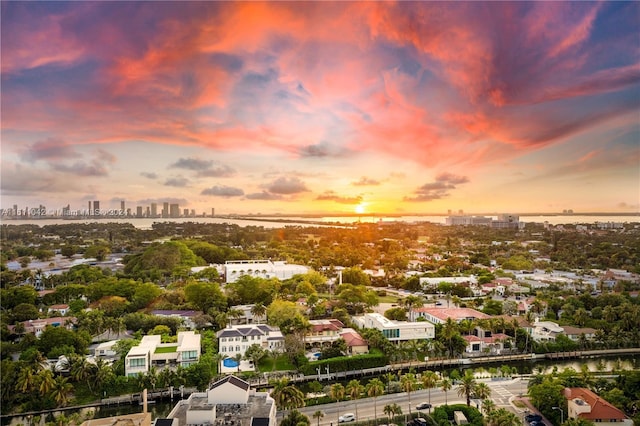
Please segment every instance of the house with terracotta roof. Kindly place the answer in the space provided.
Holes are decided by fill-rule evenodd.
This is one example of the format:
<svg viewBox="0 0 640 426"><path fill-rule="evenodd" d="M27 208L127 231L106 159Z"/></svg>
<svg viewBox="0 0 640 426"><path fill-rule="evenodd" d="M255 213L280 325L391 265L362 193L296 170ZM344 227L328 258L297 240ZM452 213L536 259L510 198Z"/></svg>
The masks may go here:
<svg viewBox="0 0 640 426"><path fill-rule="evenodd" d="M467 335L462 336L467 342L467 346L464 352L470 355L499 355L504 351L506 342L514 340L512 337L502 333L489 334L487 336Z"/></svg>
<svg viewBox="0 0 640 426"><path fill-rule="evenodd" d="M340 338L340 334L344 328L344 324L337 319L319 319L317 320L309 320L310 327L305 336L305 343L313 346L320 347L329 345Z"/></svg>
<svg viewBox="0 0 640 426"><path fill-rule="evenodd" d="M626 416L623 412L590 390L585 388L564 388L564 395L567 400L568 412L568 418L575 419L581 418L592 422L600 426L622 426L627 425L631 426L634 424L632 420Z"/></svg>
<svg viewBox="0 0 640 426"><path fill-rule="evenodd" d="M345 342L347 346L349 354L354 355L368 353L368 343L358 332L353 329L349 328L344 328L341 333L340 336Z"/></svg>
<svg viewBox="0 0 640 426"><path fill-rule="evenodd" d="M56 304L48 307L48 311L50 315L55 313L61 316L66 316L69 311L70 308L68 304Z"/></svg>

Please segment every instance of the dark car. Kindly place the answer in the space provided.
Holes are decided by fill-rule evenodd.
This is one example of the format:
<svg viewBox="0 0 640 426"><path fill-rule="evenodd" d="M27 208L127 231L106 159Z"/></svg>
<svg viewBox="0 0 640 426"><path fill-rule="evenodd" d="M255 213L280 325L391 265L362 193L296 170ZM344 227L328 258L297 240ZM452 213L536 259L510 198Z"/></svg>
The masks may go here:
<svg viewBox="0 0 640 426"><path fill-rule="evenodd" d="M538 422L542 421L542 416L538 414L533 414L533 413L525 416L525 420L530 423L533 422Z"/></svg>
<svg viewBox="0 0 640 426"><path fill-rule="evenodd" d="M413 420L412 426L427 426L427 421L423 418L419 417L414 419Z"/></svg>
<svg viewBox="0 0 640 426"><path fill-rule="evenodd" d="M432 408L432 405L428 403L424 402L417 404L416 407L417 410L426 410Z"/></svg>

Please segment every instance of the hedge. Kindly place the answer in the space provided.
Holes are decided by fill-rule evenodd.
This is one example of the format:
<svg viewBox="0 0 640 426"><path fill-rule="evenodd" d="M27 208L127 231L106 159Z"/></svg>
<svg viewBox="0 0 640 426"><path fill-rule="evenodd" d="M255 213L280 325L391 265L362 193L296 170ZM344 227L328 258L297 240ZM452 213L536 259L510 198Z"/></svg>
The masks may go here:
<svg viewBox="0 0 640 426"><path fill-rule="evenodd" d="M461 411L465 414L470 426L483 426L483 416L475 407L471 407L464 404L456 404L454 405L444 405L435 408L432 415L433 419L437 425L451 425L450 420L453 420L453 415L454 411Z"/></svg>

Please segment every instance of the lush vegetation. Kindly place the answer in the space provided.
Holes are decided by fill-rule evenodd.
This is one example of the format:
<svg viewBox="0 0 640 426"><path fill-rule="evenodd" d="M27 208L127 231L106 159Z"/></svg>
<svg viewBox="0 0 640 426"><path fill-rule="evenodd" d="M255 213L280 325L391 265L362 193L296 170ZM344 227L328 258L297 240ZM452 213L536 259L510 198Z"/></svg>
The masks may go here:
<svg viewBox="0 0 640 426"><path fill-rule="evenodd" d="M130 224L6 225L0 226L0 326L2 370L2 413L45 409L95 400L116 390L123 393L181 385L203 388L217 375L218 355L215 332L238 318L231 305L255 304L272 325L279 326L285 335L285 354L253 352L247 355L263 372L286 369L315 374L316 368L328 366L332 372L381 366L389 362L409 362L431 358L457 358L465 351L467 336L476 328L507 334L507 350L537 352L640 346L640 301L628 292L640 289L638 282L620 280L610 290L601 279L597 294L579 280L570 287L554 284L532 291L533 305L531 313L566 325L596 328L596 339L581 338L576 342L561 337L551 343L534 343L511 316L518 312L515 301L473 296L468 286L444 282L423 289L418 278L475 275L480 283L491 283L495 278L512 276L508 269L572 270L585 278L595 269L618 268L640 273L640 228L628 224L621 230L582 232L568 225L563 232L534 225L521 230L474 227L447 227L431 224L360 224L354 227L288 227L269 229L222 224L157 223L149 230L137 229ZM386 313L389 318L405 319L409 310L438 295L454 306L472 307L500 317L477 321L449 322L436 327L436 339L422 342L409 341L394 346L378 330L360 330L374 352L363 357L344 357L344 348L338 344L324 349L319 363L306 363L304 337L310 318L335 318L352 327L350 315L366 312L384 299L398 305ZM203 337L203 356L197 364L185 369L154 371L136 378L125 378L123 361L86 363L90 343L114 339L129 330L134 338L121 340L115 348L121 357L145 334L161 334L163 342L171 342L184 326L179 319L152 315L151 311L163 309L197 310L193 320ZM224 287L215 267L192 275L189 268L239 259L273 259L308 265L313 271L283 281L246 276ZM39 337L25 331L25 321L60 316L47 308L57 304L68 304L70 310L60 327L47 327ZM637 399L632 392L635 378L601 391L628 411ZM426 296L397 297L387 294L387 287L426 292ZM62 370L51 370L44 361L64 356L69 362ZM54 267L59 260L88 262L61 272ZM384 382L388 390L413 385L406 379ZM382 269L386 273L370 278L365 269ZM106 261L116 256L122 267ZM340 267L343 284L336 284Z"/></svg>

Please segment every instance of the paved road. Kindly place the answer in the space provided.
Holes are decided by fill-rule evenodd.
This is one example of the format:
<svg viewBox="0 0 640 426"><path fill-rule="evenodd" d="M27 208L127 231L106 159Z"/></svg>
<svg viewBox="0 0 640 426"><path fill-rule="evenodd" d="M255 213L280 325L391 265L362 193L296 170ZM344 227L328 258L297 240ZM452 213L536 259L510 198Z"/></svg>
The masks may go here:
<svg viewBox="0 0 640 426"><path fill-rule="evenodd" d="M300 411L309 417L312 421L312 425L317 425L317 420L312 417L313 413L320 409L325 415L320 421L320 426L338 425L338 417L346 412L357 413L359 421L373 420L375 411L378 418L386 418L383 410L385 405L395 403L401 406L403 414L409 414L409 397L406 392L379 396L374 403L374 398L365 398L354 401L345 401L301 408ZM526 380L517 379L502 381L492 381L487 379L482 381L487 383L492 391L491 397L498 407L504 407L514 412L518 412L509 404L509 398L526 392ZM446 395L439 389L431 389L431 405L435 406L444 405L445 401L449 404L466 403L465 399L458 396L455 385ZM415 412L415 406L422 402L429 402L429 392L425 390L420 390L410 393L411 413ZM283 413L279 412L280 418Z"/></svg>

